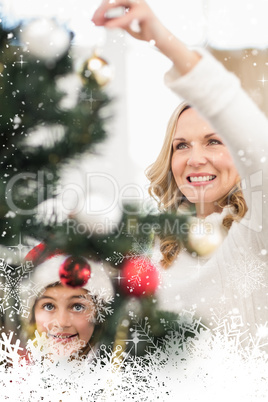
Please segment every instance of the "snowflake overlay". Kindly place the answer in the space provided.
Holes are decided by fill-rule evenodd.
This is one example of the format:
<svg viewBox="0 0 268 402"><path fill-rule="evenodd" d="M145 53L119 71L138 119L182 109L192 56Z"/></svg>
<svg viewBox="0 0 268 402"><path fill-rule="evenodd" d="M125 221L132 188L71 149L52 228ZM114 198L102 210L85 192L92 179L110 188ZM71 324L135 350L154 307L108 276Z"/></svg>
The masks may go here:
<svg viewBox="0 0 268 402"><path fill-rule="evenodd" d="M255 256L249 254L245 254L244 256L239 258L233 266L228 266L229 270L229 281L232 286L239 291L240 295L246 298L250 296L252 292L262 287L266 287L265 276L266 264Z"/></svg>
<svg viewBox="0 0 268 402"><path fill-rule="evenodd" d="M107 258L106 260L114 263L114 265L118 265L122 263L125 259L132 260L136 261L134 260L141 257L146 261L150 261L152 263L156 263L157 261L152 254L152 246L147 242L149 241L137 241L135 238L132 247L129 252L125 255L119 252L114 251L114 252L112 256Z"/></svg>
<svg viewBox="0 0 268 402"><path fill-rule="evenodd" d="M91 291L94 295L94 303L93 316L92 315L92 314L88 316L88 320L94 320L99 323L103 323L108 315L112 315L114 311L111 305L114 301L114 297L110 295L107 295L107 292L105 288L99 288L101 289Z"/></svg>
<svg viewBox="0 0 268 402"><path fill-rule="evenodd" d="M137 275L132 275L131 279L131 283L134 287L140 285L140 274L148 271L148 264L157 267L159 264L159 254L154 253L152 249L152 245L147 243L149 241L137 241L135 238L133 244L129 252L125 255L119 252L114 251L113 255L105 260L112 262L116 266L121 264L125 260L130 260L134 262L134 266L136 266L137 270ZM117 278L119 283L122 278L119 271Z"/></svg>
<svg viewBox="0 0 268 402"><path fill-rule="evenodd" d="M38 285L31 280L31 274L33 267L32 261L27 261L19 266L14 268L7 264L4 259L0 259L0 277L4 278L3 283L0 279L0 290L2 294L0 298L0 313L3 315L9 313L9 319L15 320L11 317L15 314L19 315L23 318L29 318L31 307L33 305L32 300L35 300L44 290L43 286ZM93 314L88 316L88 320L95 320L100 323L104 322L107 315L112 315L113 311L111 305L114 300L113 296L107 295L106 289L102 288L101 289L93 290L94 298L94 309L91 309Z"/></svg>
<svg viewBox="0 0 268 402"><path fill-rule="evenodd" d="M4 259L0 258L0 277L4 278L4 281L0 280L0 290L3 296L0 299L0 310L1 314L7 314L8 311L11 319L14 314L19 314L23 317L28 317L29 313L29 309L26 302L25 304L21 298L22 280L28 278L33 266L31 262L26 262L22 264L15 268L10 266Z"/></svg>
<svg viewBox="0 0 268 402"><path fill-rule="evenodd" d="M2 335L2 339L0 339L0 362L4 362L15 365L18 364L19 358L19 351L20 351L24 350L19 346L21 341L17 339L15 343L12 343L12 339L14 334L13 332L10 332L8 337L5 333L0 334Z"/></svg>
<svg viewBox="0 0 268 402"><path fill-rule="evenodd" d="M266 401L268 389L268 355L257 348L258 338L246 348L242 348L237 335L235 343L231 333L240 326L239 318L231 318L218 326L219 331L213 333L201 324L201 320L195 318L192 311L183 311L180 317L183 321L182 325L177 326L175 322L168 322L163 318L161 323L170 329L161 346L156 345L151 337L148 321L140 322L133 320L136 324L132 341L137 343L146 340L150 349L143 359L121 352L118 347L114 350L102 346L90 352L87 358L69 360L65 357L46 356L45 350L46 337L36 334L36 338L28 343L30 358L23 357L18 361L16 354L19 348L19 342L11 346L12 335L8 337L2 333L2 359L13 363L13 367L0 366L2 386L0 390L1 400L23 401L49 401L53 400L70 401L76 400L95 401L150 401L155 400L168 401L205 401L214 400L221 401L232 400L249 402Z"/></svg>
<svg viewBox="0 0 268 402"><path fill-rule="evenodd" d="M268 350L268 323L257 328L257 335L253 338L244 328L241 316L235 313L222 315L217 311L213 311L209 328L202 324L201 318L197 318L194 311L183 310L178 321L168 321L164 318L160 319L161 324L165 327L167 335L159 342L154 339L148 319L140 320L133 311L129 311L131 326L130 336L123 340L135 354L126 353L118 344L114 349L99 345L97 349L92 349L86 358L69 359L70 354L55 353L51 347L45 334L40 335L36 331L34 340L29 340L27 345L28 353L21 357L23 351L19 340L13 341L13 333L1 333L0 366L0 399L20 402L60 400L66 402L81 400L98 402L107 401L148 401L154 400L169 401L205 401L214 400L221 401L232 400L248 402L266 401L268 390L268 356L265 350ZM2 311L14 311L18 314L27 314L29 298L34 297L41 291L33 283L30 289L24 289L22 282L16 278L29 277L31 266L21 266L12 269L5 262L1 260L0 273L8 279L1 287L3 294L0 304ZM106 316L113 313L111 306L114 298L106 296L104 288L96 292L95 302L96 306L96 321L103 322ZM250 283L247 277L245 287L249 292L263 285L261 273L264 268L261 264L252 264L251 271L258 271L252 275L260 280ZM145 252L140 243L125 258L136 258ZM136 355L139 344L145 345L146 354L143 358ZM23 290L27 297L22 298Z"/></svg>

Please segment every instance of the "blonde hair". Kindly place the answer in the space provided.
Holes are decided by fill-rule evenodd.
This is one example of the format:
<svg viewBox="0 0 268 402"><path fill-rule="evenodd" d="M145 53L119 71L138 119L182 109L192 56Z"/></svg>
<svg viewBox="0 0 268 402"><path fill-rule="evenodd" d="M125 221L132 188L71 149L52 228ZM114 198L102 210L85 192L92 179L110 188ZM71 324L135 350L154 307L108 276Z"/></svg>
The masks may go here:
<svg viewBox="0 0 268 402"><path fill-rule="evenodd" d="M150 195L157 201L159 210L174 213L178 213L178 208L182 209L182 204L187 207L191 204L181 192L177 185L171 169L172 147L172 143L178 120L180 116L183 112L191 107L188 103L183 102L175 109L170 118L168 123L163 145L161 150L155 162L148 167L146 171L146 175L150 182L150 185L148 190ZM232 207L234 213L226 216L223 220L223 226L229 229L234 221L239 221L245 215L247 208L245 200L239 184L237 184L229 193L216 202L222 208L228 205ZM184 246L183 243L171 235L169 236L160 237L160 250L163 256L162 263L163 267L168 268Z"/></svg>

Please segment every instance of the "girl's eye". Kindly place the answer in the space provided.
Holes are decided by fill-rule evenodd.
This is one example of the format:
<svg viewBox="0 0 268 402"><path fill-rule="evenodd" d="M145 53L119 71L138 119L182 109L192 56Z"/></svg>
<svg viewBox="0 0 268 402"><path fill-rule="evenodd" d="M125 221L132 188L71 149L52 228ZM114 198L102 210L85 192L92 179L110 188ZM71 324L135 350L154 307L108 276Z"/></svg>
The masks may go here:
<svg viewBox="0 0 268 402"><path fill-rule="evenodd" d="M76 312L84 311L85 310L85 306L83 304L77 303L72 306L72 310Z"/></svg>
<svg viewBox="0 0 268 402"><path fill-rule="evenodd" d="M54 309L54 305L51 303L47 303L43 305L43 309L47 311L52 311Z"/></svg>
<svg viewBox="0 0 268 402"><path fill-rule="evenodd" d="M208 143L210 144L208 145L221 145L222 143L222 142L216 139L210 139Z"/></svg>
<svg viewBox="0 0 268 402"><path fill-rule="evenodd" d="M181 143L176 144L175 148L176 150L179 149L186 149L188 147L186 143L181 142Z"/></svg>

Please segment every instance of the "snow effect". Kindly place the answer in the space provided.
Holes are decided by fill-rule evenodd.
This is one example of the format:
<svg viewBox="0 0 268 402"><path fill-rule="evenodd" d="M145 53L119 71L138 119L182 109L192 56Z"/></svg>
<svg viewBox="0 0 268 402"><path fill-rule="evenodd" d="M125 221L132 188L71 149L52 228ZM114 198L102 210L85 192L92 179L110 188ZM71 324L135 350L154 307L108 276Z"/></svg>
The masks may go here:
<svg viewBox="0 0 268 402"><path fill-rule="evenodd" d="M183 316L187 321L176 331L172 330L172 324L163 344L152 348L153 343L147 323L140 323L135 328L135 335L138 343L146 335L148 346L148 353L143 357L131 356L117 347L115 351L101 344L96 350L92 350L86 358L72 359L47 353L45 333L41 336L36 333L36 338L28 343L29 358L23 357L18 358L19 341L12 345L12 335L2 334L2 361L10 364L0 366L2 384L0 391L1 400L24 401L75 401L79 400L92 401L179 401L242 400L248 402L266 400L268 388L268 354L258 346L258 339L249 343L244 349L239 341L239 335L235 338L225 331L217 330L213 332L200 325L200 320L195 319L191 312L184 311Z"/></svg>
<svg viewBox="0 0 268 402"><path fill-rule="evenodd" d="M242 297L246 298L250 296L253 291L262 287L266 287L265 278L266 263L262 261L255 256L250 254L246 254L235 262L236 263L229 267L230 274L229 277L230 284L239 292Z"/></svg>
<svg viewBox="0 0 268 402"><path fill-rule="evenodd" d="M168 322L164 317L159 320L166 330L166 336L158 344L151 334L149 319L140 320L133 311L129 311L130 331L127 338L122 340L131 348L127 354L118 344L115 348L99 345L85 357L69 358L69 354L55 353L45 334L40 334L36 331L34 340L28 340L26 353L12 331L1 333L0 345L0 369L1 375L0 400L21 401L98 401L210 401L242 400L246 402L253 402L267 399L268 387L268 321L257 329L257 334L255 338L245 331L240 314L222 315L218 312L212 311L212 318L209 329L203 325L201 319L196 317L194 311L181 311L180 321ZM31 265L22 265L12 270L3 259L0 266L0 273L7 278L1 285L3 296L0 302L0 306L3 312L9 309L19 315L27 315L27 298L34 296L41 290L31 286L31 294L27 294L25 300L20 298L23 283L20 279L29 275ZM233 271L236 276L235 285L245 284L242 295L264 285L262 281L263 265L248 259L246 263L248 271L244 272L244 263L240 268L233 266ZM96 297L96 320L103 323L107 315L113 314L112 303L114 299L105 297L105 289L100 289ZM126 258L132 259L140 256L143 245L138 243ZM137 345L142 342L147 353L142 357L137 356Z"/></svg>

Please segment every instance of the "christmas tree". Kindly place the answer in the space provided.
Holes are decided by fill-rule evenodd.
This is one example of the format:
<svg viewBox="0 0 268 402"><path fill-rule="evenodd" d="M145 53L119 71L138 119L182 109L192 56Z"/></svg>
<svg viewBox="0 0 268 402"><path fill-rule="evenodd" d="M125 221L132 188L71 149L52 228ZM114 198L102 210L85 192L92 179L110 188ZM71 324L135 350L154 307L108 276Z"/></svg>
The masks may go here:
<svg viewBox="0 0 268 402"><path fill-rule="evenodd" d="M59 219L57 210L42 215L42 206L48 201L54 200L58 194L57 190L63 168L73 161L77 161L86 153L95 158L95 146L106 138L105 124L109 117L109 105L112 101L105 91L107 63L94 54L77 69L72 52L72 34L54 20L47 19L33 21L10 30L0 25L0 66L1 86L0 91L1 173L0 192L1 196L0 219L1 247L1 321L10 330L17 328L19 315L23 313L18 293L21 278L27 276L32 266L17 258L9 251L14 247L31 245L35 242L45 243L46 247L41 254L41 258L58 249L65 253L108 262L116 296L109 306L101 342L112 345L114 351L143 355L148 351L158 347L168 331L179 331L175 315L158 311L154 293L158 283L158 274L152 262L152 246L155 233L162 235L174 234L172 228L185 222L187 218L169 214L140 215L135 204L128 205L119 225L114 230L97 232L90 236L66 230L70 219L75 221L76 216L68 216L64 219ZM76 91L70 97L64 87L72 77L76 79ZM87 102L92 93L99 102ZM179 335L185 336L184 329ZM146 226L146 230L139 229Z"/></svg>

